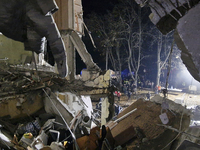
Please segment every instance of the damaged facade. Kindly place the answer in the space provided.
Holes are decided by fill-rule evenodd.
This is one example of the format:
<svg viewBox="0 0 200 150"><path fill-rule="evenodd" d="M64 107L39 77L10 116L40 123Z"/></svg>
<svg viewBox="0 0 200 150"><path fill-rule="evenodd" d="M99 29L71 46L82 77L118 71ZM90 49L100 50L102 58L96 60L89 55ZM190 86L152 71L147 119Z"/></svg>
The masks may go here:
<svg viewBox="0 0 200 150"><path fill-rule="evenodd" d="M81 0L70 0L66 1L60 0L46 0L42 1L38 0L21 0L18 3L12 0L6 1L0 0L0 4L4 9L0 10L4 16L0 16L0 20L9 20L6 22L1 22L0 27L3 39L8 42L7 46L4 45L4 41L0 44L1 48L0 69L0 106L1 110L0 117L0 149L35 150L57 150L69 149L82 150L88 149L93 150L97 149L108 150L114 149L118 150L123 149L139 149L143 150L151 148L156 150L167 149L173 150L177 148L186 137L180 136L183 135L199 139L190 133L195 131L190 127L190 118L191 112L184 107L165 98L157 96L148 101L141 98L124 110L116 117L114 111L114 94L115 88L110 85L111 75L111 70L103 72L93 61L80 37L84 35L83 28L84 24L83 19ZM75 51L76 49L87 67L79 77L75 75ZM101 112L98 118L94 112L91 100L92 97L97 99L101 99ZM2 48L20 52L15 49L20 49L23 53L14 57L15 61L12 61L12 57L11 53L2 52ZM19 4L22 6L18 14L9 16L16 8ZM21 43L16 43L3 36L4 35ZM26 52L25 54L23 50L29 50L33 51L36 53ZM12 28L8 28L12 23L17 23ZM14 43L12 47L8 48L9 42ZM22 31L18 34L14 31Z"/></svg>
<svg viewBox="0 0 200 150"><path fill-rule="evenodd" d="M51 149L79 149L78 139L84 135L89 135L91 127L94 123L99 126L100 121L93 118L93 113L91 99L91 95L97 95L98 98L107 99L109 96L109 101L113 106L112 88L110 88L110 71L102 72L98 66L94 63L84 44L81 39L83 32L83 16L81 0L57 1L52 0L42 1L22 1L18 3L13 1L1 2L3 8L0 13L5 15L1 17L1 30L2 34L1 55L0 83L1 111L0 117L1 119L1 128L2 134L1 149L39 149L47 147ZM82 76L76 77L75 72L75 51L76 49L87 67ZM109 108L105 119L112 118L113 107ZM20 4L19 14L12 14ZM20 48L19 54L13 57L13 52ZM2 51L8 49L10 53ZM15 25L9 28L10 23ZM58 9L59 7L59 12L55 13ZM20 32L20 34L15 33Z"/></svg>

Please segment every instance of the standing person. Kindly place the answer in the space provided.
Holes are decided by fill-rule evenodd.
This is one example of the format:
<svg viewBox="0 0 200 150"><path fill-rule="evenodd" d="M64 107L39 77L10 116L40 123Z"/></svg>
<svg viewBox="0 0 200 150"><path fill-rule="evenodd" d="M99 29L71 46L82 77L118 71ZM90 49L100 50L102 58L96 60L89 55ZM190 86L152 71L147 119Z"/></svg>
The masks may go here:
<svg viewBox="0 0 200 150"><path fill-rule="evenodd" d="M150 100L151 95L149 91L146 95L148 101L149 100Z"/></svg>
<svg viewBox="0 0 200 150"><path fill-rule="evenodd" d="M128 90L128 96L127 94L128 97L128 101L131 97L131 92L132 91Z"/></svg>
<svg viewBox="0 0 200 150"><path fill-rule="evenodd" d="M161 91L161 87L162 86L158 85L158 93L162 92Z"/></svg>
<svg viewBox="0 0 200 150"><path fill-rule="evenodd" d="M148 81L148 88L151 88L151 83L152 82Z"/></svg>
<svg viewBox="0 0 200 150"><path fill-rule="evenodd" d="M158 85L156 85L155 88L155 94L158 94Z"/></svg>
<svg viewBox="0 0 200 150"><path fill-rule="evenodd" d="M125 83L123 86L123 91L126 96L127 94L127 87Z"/></svg>
<svg viewBox="0 0 200 150"><path fill-rule="evenodd" d="M142 81L141 83L141 90L143 90L143 85L144 85Z"/></svg>
<svg viewBox="0 0 200 150"><path fill-rule="evenodd" d="M136 94L137 89L135 84L133 83L131 87L131 92L135 94Z"/></svg>
<svg viewBox="0 0 200 150"><path fill-rule="evenodd" d="M148 80L146 80L145 83L145 88L148 88Z"/></svg>
<svg viewBox="0 0 200 150"><path fill-rule="evenodd" d="M154 87L154 82L152 80L151 86L152 92Z"/></svg>
<svg viewBox="0 0 200 150"><path fill-rule="evenodd" d="M118 102L119 101L120 101L121 94L120 91L117 91Z"/></svg>
<svg viewBox="0 0 200 150"><path fill-rule="evenodd" d="M115 95L117 96L118 100L119 101L120 101L120 97L121 95L120 91L115 91Z"/></svg>
<svg viewBox="0 0 200 150"><path fill-rule="evenodd" d="M127 96L130 92L130 84L128 83L126 84L127 90Z"/></svg>

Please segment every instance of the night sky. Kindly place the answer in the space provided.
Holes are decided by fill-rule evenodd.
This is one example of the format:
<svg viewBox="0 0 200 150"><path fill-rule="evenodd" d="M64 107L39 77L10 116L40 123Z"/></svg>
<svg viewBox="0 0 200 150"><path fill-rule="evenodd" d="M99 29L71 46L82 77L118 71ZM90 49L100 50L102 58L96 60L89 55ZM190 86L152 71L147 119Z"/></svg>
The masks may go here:
<svg viewBox="0 0 200 150"><path fill-rule="evenodd" d="M117 0L82 0L82 4L84 13L84 17L88 17L86 16L92 12L99 13L97 14L102 14L106 13L107 10L112 9L117 2Z"/></svg>

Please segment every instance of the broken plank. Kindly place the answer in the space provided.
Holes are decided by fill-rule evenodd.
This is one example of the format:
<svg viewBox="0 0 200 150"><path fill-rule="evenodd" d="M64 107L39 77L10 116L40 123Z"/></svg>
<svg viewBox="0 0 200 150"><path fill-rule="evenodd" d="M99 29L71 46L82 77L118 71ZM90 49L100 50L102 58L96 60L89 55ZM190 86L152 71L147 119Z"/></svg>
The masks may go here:
<svg viewBox="0 0 200 150"><path fill-rule="evenodd" d="M131 139L132 139L137 136L135 130L133 126L131 126L129 127L120 133L116 136L114 138L116 142L116 146L125 144L127 142Z"/></svg>

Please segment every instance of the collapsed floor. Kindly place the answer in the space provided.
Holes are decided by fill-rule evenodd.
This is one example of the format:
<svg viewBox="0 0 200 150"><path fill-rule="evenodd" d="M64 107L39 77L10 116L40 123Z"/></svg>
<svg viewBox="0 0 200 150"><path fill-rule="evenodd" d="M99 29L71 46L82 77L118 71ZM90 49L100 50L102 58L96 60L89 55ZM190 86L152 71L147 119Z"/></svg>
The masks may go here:
<svg viewBox="0 0 200 150"><path fill-rule="evenodd" d="M79 80L71 83L64 79L58 78L54 73L37 72L39 75L31 74L27 74L27 72L18 69L16 70L12 68L11 70L1 70L0 79L0 103L1 111L0 115L1 141L1 149L16 149L20 150L25 149L51 149L72 150L70 149L81 150L88 149L92 150L99 149L105 150L110 149L144 150L150 148L156 150L176 150L186 138L193 143L198 143L200 133L198 128L190 127L191 111L181 105L162 97L156 95L149 101L141 98L129 106L111 120L105 124L101 124L101 116L97 117L93 110L88 110L91 105L89 97L81 96L79 92L83 89L90 91L95 88L83 86L83 82ZM73 96L72 100L65 98ZM57 90L64 93L56 93Z"/></svg>

